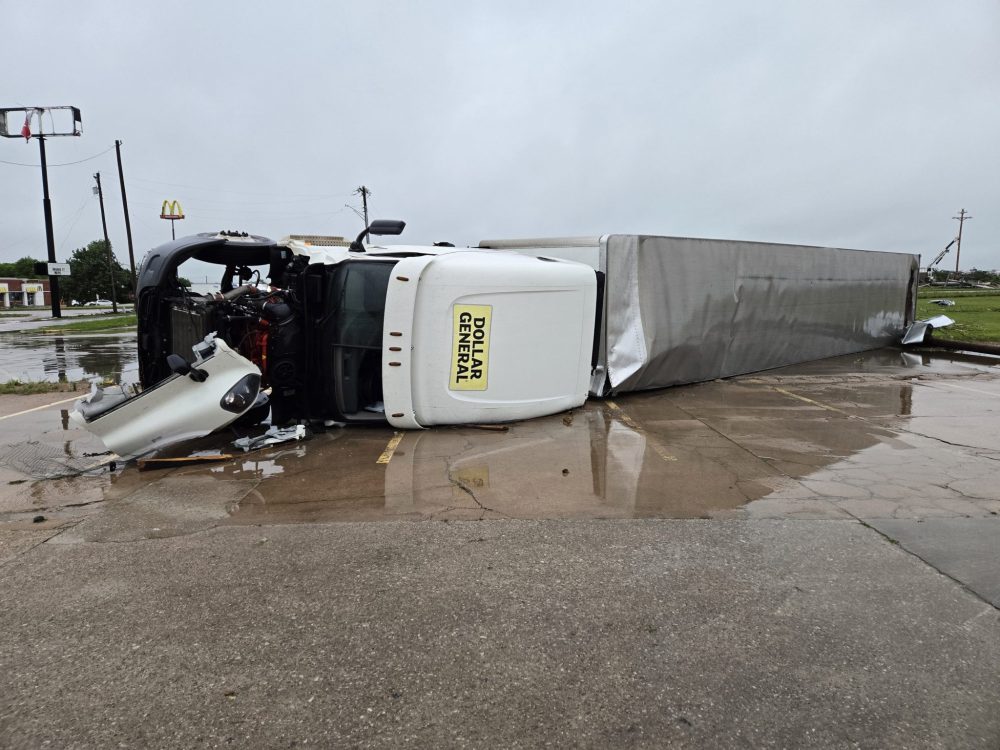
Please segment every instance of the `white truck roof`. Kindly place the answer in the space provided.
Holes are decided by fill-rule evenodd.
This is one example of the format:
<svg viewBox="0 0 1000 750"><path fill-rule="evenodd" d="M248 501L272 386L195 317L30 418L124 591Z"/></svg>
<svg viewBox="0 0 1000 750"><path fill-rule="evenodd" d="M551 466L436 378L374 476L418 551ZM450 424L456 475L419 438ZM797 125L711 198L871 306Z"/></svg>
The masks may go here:
<svg viewBox="0 0 1000 750"><path fill-rule="evenodd" d="M442 248L440 253L404 258L395 267L387 291L384 322L382 373L386 416L395 427L422 427L438 424L485 423L505 422L548 414L581 405L587 398L592 360L596 306L596 278L593 270L579 263L545 260L489 250Z"/></svg>

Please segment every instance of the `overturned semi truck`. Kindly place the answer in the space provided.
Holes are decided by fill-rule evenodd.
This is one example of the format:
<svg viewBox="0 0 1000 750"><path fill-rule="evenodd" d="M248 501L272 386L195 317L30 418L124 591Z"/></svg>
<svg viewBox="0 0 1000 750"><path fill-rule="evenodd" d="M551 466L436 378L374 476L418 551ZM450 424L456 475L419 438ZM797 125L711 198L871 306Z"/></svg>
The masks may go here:
<svg viewBox="0 0 1000 750"><path fill-rule="evenodd" d="M403 222L376 221L355 240L295 235L279 240L232 232L189 236L149 251L139 270L137 301L140 393L122 387L95 389L70 414L121 457L136 457L239 421L250 423L268 418L273 425L379 423L410 429L446 424L497 423L542 416L579 406L589 397L691 383L874 348L897 342L914 315L919 258L915 255L748 242L632 235L481 242L478 247L379 245L364 242L368 235L399 235ZM199 295L181 285L178 268L191 259L220 266L219 290Z"/></svg>

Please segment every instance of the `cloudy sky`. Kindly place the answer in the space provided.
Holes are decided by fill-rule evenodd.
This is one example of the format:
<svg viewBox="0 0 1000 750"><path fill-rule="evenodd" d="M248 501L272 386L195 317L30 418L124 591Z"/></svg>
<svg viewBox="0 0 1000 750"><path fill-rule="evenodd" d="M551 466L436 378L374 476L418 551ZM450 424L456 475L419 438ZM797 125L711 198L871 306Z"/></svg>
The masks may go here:
<svg viewBox="0 0 1000 750"><path fill-rule="evenodd" d="M974 218L965 225L961 267L1000 268L1000 4L993 0L825 0L553 2L222 2L4 1L2 107L71 104L82 109L84 135L47 142L58 260L102 234L92 173L103 173L111 241L127 266L127 250L113 143L120 138L137 258L170 237L170 224L158 218L163 199L178 199L188 217L177 225L178 235L229 228L277 237L292 233L353 234L361 230L355 187L370 187L372 217L406 219L406 242L473 244L484 238L634 233L749 239L937 254L958 232L953 216L964 206ZM46 256L39 171L38 154L36 141L0 140L0 260Z"/></svg>

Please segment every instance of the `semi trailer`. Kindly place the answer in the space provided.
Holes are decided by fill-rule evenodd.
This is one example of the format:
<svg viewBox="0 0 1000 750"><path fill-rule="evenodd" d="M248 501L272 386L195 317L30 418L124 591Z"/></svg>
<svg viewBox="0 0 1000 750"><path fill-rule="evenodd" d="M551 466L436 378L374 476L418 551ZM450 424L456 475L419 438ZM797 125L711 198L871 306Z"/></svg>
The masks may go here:
<svg viewBox="0 0 1000 750"><path fill-rule="evenodd" d="M477 247L381 245L364 241L370 236L401 234L403 222L376 221L355 239L292 235L278 241L234 231L182 238L149 251L140 266L137 288L139 391L95 387L71 413L73 420L99 436L111 450L127 459L234 423L270 420L272 425L388 424L407 430L445 424L500 423L546 415L577 407L589 397L703 381L896 343L913 318L919 258L914 255L746 242L615 234L583 238L482 241ZM189 259L219 266L221 279L217 291L197 294L182 284L178 269Z"/></svg>

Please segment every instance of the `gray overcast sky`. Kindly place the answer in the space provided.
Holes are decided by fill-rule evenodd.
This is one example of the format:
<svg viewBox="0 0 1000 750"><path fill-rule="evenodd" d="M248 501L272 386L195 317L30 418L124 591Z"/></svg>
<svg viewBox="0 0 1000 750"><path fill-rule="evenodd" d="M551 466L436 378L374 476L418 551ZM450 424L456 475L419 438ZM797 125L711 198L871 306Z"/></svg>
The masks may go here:
<svg viewBox="0 0 1000 750"><path fill-rule="evenodd" d="M363 182L372 189L372 217L406 219L404 242L474 244L483 238L631 233L731 238L916 252L930 258L958 232L952 217L964 206L975 218L965 226L961 267L1000 268L1000 4L995 0L865 0L665 2L287 2L2 2L4 75L0 106L74 104L83 110L84 136L49 140L48 161L58 164L94 156L121 139L137 259L170 236L169 223L158 218L162 199L178 199L187 214L178 234L233 228L276 237L291 233L355 234L362 224L344 203L361 204L350 192ZM83 164L49 168L58 260L102 234L92 174L102 172L112 243L127 266L127 250L113 150ZM0 162L0 260L45 256L40 170ZM38 143L0 139L0 161L38 163Z"/></svg>

